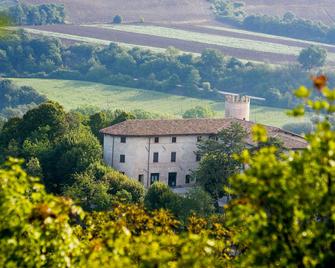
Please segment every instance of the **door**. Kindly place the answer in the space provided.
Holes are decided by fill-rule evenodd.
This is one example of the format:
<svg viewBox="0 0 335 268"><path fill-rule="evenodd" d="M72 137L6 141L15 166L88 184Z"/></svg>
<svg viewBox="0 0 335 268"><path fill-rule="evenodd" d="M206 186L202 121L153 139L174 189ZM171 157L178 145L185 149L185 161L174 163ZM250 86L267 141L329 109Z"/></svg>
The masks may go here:
<svg viewBox="0 0 335 268"><path fill-rule="evenodd" d="M151 173L150 180L150 182L151 186L154 182L159 181L159 178L160 174L158 173Z"/></svg>
<svg viewBox="0 0 335 268"><path fill-rule="evenodd" d="M174 173L169 173L168 176L168 185L171 187L176 187L177 173L173 172Z"/></svg>

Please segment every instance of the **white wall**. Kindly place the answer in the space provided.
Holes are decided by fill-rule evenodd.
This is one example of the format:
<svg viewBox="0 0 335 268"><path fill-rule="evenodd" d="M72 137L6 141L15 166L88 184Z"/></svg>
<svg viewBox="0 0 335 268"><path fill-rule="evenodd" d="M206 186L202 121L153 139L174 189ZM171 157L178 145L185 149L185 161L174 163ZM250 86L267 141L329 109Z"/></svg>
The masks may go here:
<svg viewBox="0 0 335 268"><path fill-rule="evenodd" d="M163 182L168 183L168 172L177 172L177 186L184 186L186 175L191 175L191 170L195 170L197 168L198 164L195 153L197 150L197 136L177 136L177 142L172 144L172 136L164 137L159 137L159 143L154 143L154 137L127 137L126 143L121 143L121 138L105 135L104 140L104 157L105 163L124 173L128 176L137 180L140 174L144 174L144 184L147 188L150 184L150 173L160 173L160 181ZM153 163L153 157L154 152L159 152L159 163ZM171 152L176 152L176 162L171 162ZM125 163L120 163L120 155L125 154ZM113 151L113 138L114 140L114 154Z"/></svg>

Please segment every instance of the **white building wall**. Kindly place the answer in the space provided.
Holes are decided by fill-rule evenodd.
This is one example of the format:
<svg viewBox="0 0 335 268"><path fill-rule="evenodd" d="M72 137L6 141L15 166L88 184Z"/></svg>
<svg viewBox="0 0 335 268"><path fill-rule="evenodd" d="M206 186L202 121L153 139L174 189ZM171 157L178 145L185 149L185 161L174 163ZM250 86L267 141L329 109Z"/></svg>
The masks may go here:
<svg viewBox="0 0 335 268"><path fill-rule="evenodd" d="M159 181L168 184L168 173L177 173L177 186L186 186L186 175L191 175L191 171L196 169L198 165L195 152L197 151L197 136L177 136L176 144L172 142L172 136L159 137L159 142L155 143L155 137L126 137L126 143L121 143L121 137L116 137L105 135L104 140L104 159L106 164L134 179L137 180L142 173L144 179L143 183L145 187L149 187L151 173L159 173L160 175ZM158 163L153 163L153 156L156 151L159 155L159 159ZM171 152L176 152L176 162L171 162ZM125 163L120 163L120 155L125 155ZM190 184L195 183L191 181Z"/></svg>

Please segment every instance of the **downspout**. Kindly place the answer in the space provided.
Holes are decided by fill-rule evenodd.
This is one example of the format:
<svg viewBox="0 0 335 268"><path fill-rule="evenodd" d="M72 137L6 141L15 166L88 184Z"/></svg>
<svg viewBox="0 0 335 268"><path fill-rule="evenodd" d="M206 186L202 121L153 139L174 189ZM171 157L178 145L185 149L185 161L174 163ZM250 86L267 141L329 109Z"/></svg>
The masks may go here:
<svg viewBox="0 0 335 268"><path fill-rule="evenodd" d="M150 161L151 145L151 139L149 136L148 140L149 138L148 147L148 155L147 170L147 187L148 189L150 185L149 181L150 177L149 179L150 173Z"/></svg>
<svg viewBox="0 0 335 268"><path fill-rule="evenodd" d="M111 162L112 166L113 168L114 166L114 150L115 144L114 146L115 140L115 136L113 136L112 151L112 164Z"/></svg>

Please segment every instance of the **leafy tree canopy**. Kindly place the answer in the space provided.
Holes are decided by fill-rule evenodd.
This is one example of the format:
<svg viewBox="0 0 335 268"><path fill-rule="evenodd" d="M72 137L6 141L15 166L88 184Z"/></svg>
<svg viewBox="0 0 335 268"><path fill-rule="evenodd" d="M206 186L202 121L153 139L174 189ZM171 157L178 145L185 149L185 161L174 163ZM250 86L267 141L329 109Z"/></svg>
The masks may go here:
<svg viewBox="0 0 335 268"><path fill-rule="evenodd" d="M318 46L313 45L309 47L302 50L299 55L298 60L301 65L307 70L309 70L316 67L321 67L325 65L326 60L327 56L327 50Z"/></svg>
<svg viewBox="0 0 335 268"><path fill-rule="evenodd" d="M215 114L215 113L211 107L196 106L196 107L190 109L184 112L183 117L184 119L191 118L209 118L214 116Z"/></svg>

